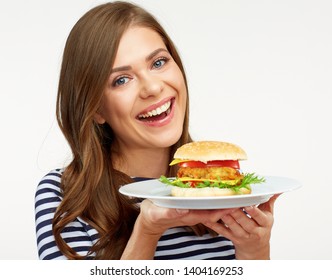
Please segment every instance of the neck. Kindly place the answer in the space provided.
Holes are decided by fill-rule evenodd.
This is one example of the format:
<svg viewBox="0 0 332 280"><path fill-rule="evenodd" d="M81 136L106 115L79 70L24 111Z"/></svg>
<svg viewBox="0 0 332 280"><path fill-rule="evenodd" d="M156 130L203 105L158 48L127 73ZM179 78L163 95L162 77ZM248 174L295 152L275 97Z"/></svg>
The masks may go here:
<svg viewBox="0 0 332 280"><path fill-rule="evenodd" d="M169 163L169 148L155 148L151 149L143 148L137 148L123 151L119 154L113 152L113 164L116 169L123 172L128 175L132 177L158 178L162 175L166 175Z"/></svg>

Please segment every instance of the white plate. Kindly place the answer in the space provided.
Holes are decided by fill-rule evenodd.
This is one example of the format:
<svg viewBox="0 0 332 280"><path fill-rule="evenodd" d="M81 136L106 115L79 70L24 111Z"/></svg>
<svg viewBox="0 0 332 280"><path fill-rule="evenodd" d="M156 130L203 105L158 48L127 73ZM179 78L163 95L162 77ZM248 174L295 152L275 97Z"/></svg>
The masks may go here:
<svg viewBox="0 0 332 280"><path fill-rule="evenodd" d="M163 207L185 209L217 209L242 207L261 204L269 200L270 197L275 194L291 191L301 187L301 183L296 180L291 178L272 176L265 176L266 182L259 184L255 184L251 185L253 193L246 195L215 197L172 197L170 194L172 186L162 183L157 179L142 181L129 184L123 186L119 189L120 193L131 197L146 198L150 199L155 204Z"/></svg>

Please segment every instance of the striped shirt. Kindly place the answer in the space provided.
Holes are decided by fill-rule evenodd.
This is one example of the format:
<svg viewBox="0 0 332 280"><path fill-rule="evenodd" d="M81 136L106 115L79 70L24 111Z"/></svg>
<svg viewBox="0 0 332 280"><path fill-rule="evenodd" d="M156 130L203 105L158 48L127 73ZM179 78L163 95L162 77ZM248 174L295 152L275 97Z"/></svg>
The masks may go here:
<svg viewBox="0 0 332 280"><path fill-rule="evenodd" d="M197 236L192 232L188 231L185 227L177 227L169 229L163 234L158 243L154 258L158 260L183 259L215 259L235 259L235 254L234 247L231 241L221 236L213 237L209 234L201 236ZM52 259L66 259L57 246L52 231L52 222L56 208L58 207L62 199L62 195L60 186L62 170L57 169L50 172L42 179L37 188L35 198L35 214L36 232L38 252L39 258L47 260ZM63 231L61 235L65 242L80 255L86 256L93 244L97 242L99 237L98 232L81 218L77 217L74 221L68 224Z"/></svg>

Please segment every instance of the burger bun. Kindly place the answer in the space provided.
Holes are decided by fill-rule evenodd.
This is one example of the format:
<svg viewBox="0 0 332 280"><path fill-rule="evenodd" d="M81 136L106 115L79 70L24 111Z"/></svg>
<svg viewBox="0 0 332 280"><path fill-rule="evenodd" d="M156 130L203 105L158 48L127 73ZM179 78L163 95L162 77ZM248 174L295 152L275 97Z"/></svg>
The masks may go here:
<svg viewBox="0 0 332 280"><path fill-rule="evenodd" d="M226 142L212 141L198 141L196 142L191 142L184 145L177 149L176 153L174 154L174 158L177 159L187 160L200 161L204 162L216 160L246 160L247 156L246 152L240 147L234 144Z"/></svg>

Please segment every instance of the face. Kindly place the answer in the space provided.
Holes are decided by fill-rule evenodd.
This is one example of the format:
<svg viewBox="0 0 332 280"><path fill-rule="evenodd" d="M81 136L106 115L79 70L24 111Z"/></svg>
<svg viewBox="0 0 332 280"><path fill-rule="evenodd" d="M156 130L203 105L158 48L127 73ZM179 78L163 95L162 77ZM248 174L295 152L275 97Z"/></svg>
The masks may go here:
<svg viewBox="0 0 332 280"><path fill-rule="evenodd" d="M127 149L140 148L166 148L177 142L181 135L185 113L187 92L183 75L179 68L168 51L161 37L153 30L141 27L131 27L126 31L121 39L112 71L105 91L101 107L95 119L100 123L106 122L111 126L116 140L123 153Z"/></svg>

